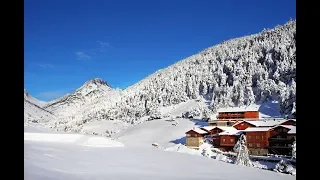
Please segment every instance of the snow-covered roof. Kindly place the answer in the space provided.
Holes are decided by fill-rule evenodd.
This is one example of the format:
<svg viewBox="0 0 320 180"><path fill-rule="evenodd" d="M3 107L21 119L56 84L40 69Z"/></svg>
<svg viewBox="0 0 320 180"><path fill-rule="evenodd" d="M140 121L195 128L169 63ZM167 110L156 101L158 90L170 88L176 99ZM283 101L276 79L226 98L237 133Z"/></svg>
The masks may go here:
<svg viewBox="0 0 320 180"><path fill-rule="evenodd" d="M250 127L242 131L245 132L259 132L268 131L272 129L271 127Z"/></svg>
<svg viewBox="0 0 320 180"><path fill-rule="evenodd" d="M207 131L209 131L215 128L217 126L205 126L200 128L203 129Z"/></svg>
<svg viewBox="0 0 320 180"><path fill-rule="evenodd" d="M200 127L203 129L207 131L211 131L212 129L217 128L221 129L224 132L219 133L219 135L238 135L242 133L243 132L241 132L235 128L234 127L224 126L207 126L203 127Z"/></svg>
<svg viewBox="0 0 320 180"><path fill-rule="evenodd" d="M238 130L236 128L228 126L204 126L206 127L201 127L207 130L208 129L213 130L211 129L217 128L221 129L223 131L231 131Z"/></svg>
<svg viewBox="0 0 320 180"><path fill-rule="evenodd" d="M248 120L245 120L245 122L246 122L253 125L257 127L272 127L278 125L287 121L289 120L281 119L283 120L250 120L252 121Z"/></svg>
<svg viewBox="0 0 320 180"><path fill-rule="evenodd" d="M251 105L253 106L241 107L236 107L220 108L216 111L218 112L237 112L252 111L257 111L259 110L259 106L257 105Z"/></svg>
<svg viewBox="0 0 320 180"><path fill-rule="evenodd" d="M200 134L205 134L209 133L199 128L195 128L190 130L191 131L192 130L193 131Z"/></svg>
<svg viewBox="0 0 320 180"><path fill-rule="evenodd" d="M288 132L288 134L296 134L296 126L288 125L280 125L278 126L284 127L290 129Z"/></svg>
<svg viewBox="0 0 320 180"><path fill-rule="evenodd" d="M224 131L218 134L221 135L241 135L243 132L243 130L234 130L230 131Z"/></svg>

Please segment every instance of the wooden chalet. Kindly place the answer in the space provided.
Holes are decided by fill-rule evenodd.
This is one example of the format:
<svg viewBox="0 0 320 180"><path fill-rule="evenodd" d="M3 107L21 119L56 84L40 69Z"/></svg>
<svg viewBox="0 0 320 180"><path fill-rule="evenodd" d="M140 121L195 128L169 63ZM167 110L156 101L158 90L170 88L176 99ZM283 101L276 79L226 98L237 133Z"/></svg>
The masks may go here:
<svg viewBox="0 0 320 180"><path fill-rule="evenodd" d="M268 146L269 152L269 153L276 154L287 155L291 155L292 151L292 147L291 147L296 138L296 126L288 125L280 125L278 126L273 128L271 132L269 139L268 137L269 144L269 148Z"/></svg>
<svg viewBox="0 0 320 180"><path fill-rule="evenodd" d="M254 155L280 154L283 155L291 155L291 146L296 136L296 120L294 119L271 118L263 119L259 119L259 111L243 110L245 111L235 110L231 112L227 111L219 112L217 119L213 120L210 118L208 122L209 126L199 128L195 128L186 132L186 146L197 149L203 144L205 137L211 137L213 142L213 146L222 150L223 151L232 151L234 146L237 142L241 134L246 134L247 146L249 150L249 154Z"/></svg>
<svg viewBox="0 0 320 180"><path fill-rule="evenodd" d="M269 143L268 139L271 135L271 127L250 127L242 131L245 133L246 137L247 145L249 152L249 154L256 155L267 155L268 153L268 149Z"/></svg>
<svg viewBox="0 0 320 180"><path fill-rule="evenodd" d="M220 140L219 149L221 149L223 151L232 151L240 136L243 132L235 129L235 130L230 131L226 131L219 133Z"/></svg>
<svg viewBox="0 0 320 180"><path fill-rule="evenodd" d="M244 108L234 107L232 108L224 108L219 110L217 115L215 119L212 118L208 121L209 125L214 126L232 126L242 120L248 119L255 120L259 119L259 113L258 108Z"/></svg>
<svg viewBox="0 0 320 180"><path fill-rule="evenodd" d="M245 133L247 141L247 145L250 154L257 155L276 154L287 155L291 155L291 146L294 140L295 140L296 132L296 127L291 125L278 125L274 127L250 127L244 130L243 132Z"/></svg>
<svg viewBox="0 0 320 180"><path fill-rule="evenodd" d="M237 139L238 138L233 138L237 135L235 134L231 135L232 137L229 137L229 132L235 132L238 130L232 127L222 126L204 126L206 127L201 127L201 129L207 132L208 132L212 139L213 143L214 146L218 148L222 147L220 146L225 146L229 147L231 145L227 145L229 141L230 142L233 143L232 140L228 140L230 139L234 139L235 142ZM225 134L222 134L223 133Z"/></svg>
<svg viewBox="0 0 320 180"><path fill-rule="evenodd" d="M188 147L197 149L198 148L204 143L204 139L205 135L209 135L209 133L208 132L203 130L199 128L194 128L186 132L186 146Z"/></svg>
<svg viewBox="0 0 320 180"><path fill-rule="evenodd" d="M240 121L232 126L238 130L244 130L250 127L274 127L278 125L293 125L297 124L295 122L297 121L290 119L291 120L283 119L272 119L266 120L267 119L263 120L248 120Z"/></svg>

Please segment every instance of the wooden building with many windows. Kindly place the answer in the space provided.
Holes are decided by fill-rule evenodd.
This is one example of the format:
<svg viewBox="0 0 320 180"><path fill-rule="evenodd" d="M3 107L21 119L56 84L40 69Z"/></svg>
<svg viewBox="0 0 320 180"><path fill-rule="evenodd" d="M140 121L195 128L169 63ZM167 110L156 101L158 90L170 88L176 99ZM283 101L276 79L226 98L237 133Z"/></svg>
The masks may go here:
<svg viewBox="0 0 320 180"><path fill-rule="evenodd" d="M296 133L296 126L288 125L277 125L279 126L271 127L252 127L248 128L243 131L245 133L247 141L247 146L249 150L249 154L257 155L276 154L287 155L291 155L291 146L295 139Z"/></svg>
<svg viewBox="0 0 320 180"><path fill-rule="evenodd" d="M245 128L244 132L246 136L248 151L249 149L249 154L258 155L264 155L268 154L268 148L269 144L268 139L270 136L271 127L250 127L246 129Z"/></svg>
<svg viewBox="0 0 320 180"><path fill-rule="evenodd" d="M235 129L235 130L230 131L226 131L219 133L220 144L219 145L219 149L223 151L232 151L240 136L243 132Z"/></svg>
<svg viewBox="0 0 320 180"><path fill-rule="evenodd" d="M209 125L214 126L232 126L239 121L248 119L255 120L259 119L260 115L260 114L257 107L244 108L234 107L232 108L223 108L219 110L217 115L215 116L217 117L212 118L208 121Z"/></svg>
<svg viewBox="0 0 320 180"><path fill-rule="evenodd" d="M201 127L201 129L209 133L209 134L212 139L213 144L214 146L223 150L229 150L232 145L232 148L238 139L237 136L239 136L238 131L238 130L233 127L221 126L204 126L206 127Z"/></svg>

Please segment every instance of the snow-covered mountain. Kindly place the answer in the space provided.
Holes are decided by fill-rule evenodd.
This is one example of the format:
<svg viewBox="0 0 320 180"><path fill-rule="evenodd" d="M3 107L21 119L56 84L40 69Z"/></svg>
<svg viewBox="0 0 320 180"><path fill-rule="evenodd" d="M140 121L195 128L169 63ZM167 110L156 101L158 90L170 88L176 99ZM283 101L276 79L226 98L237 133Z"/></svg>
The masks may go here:
<svg viewBox="0 0 320 180"><path fill-rule="evenodd" d="M111 121L115 123L132 124L148 119L143 117L147 117L169 107L174 107L182 103L191 101L202 102L198 107L199 112L213 113L219 108L234 106L249 106L253 104L261 105L272 101L280 103L279 110L283 115L293 116L295 114L296 82L296 21L291 20L282 26L279 25L272 29L264 29L261 33L229 40L209 48L176 63L164 69L159 70L137 83L123 90L117 90L110 88L102 79L94 79L87 82L73 93L67 95L44 106L45 109L57 115L59 119L50 125L55 128L74 131L86 131L82 128L92 123Z"/></svg>
<svg viewBox="0 0 320 180"><path fill-rule="evenodd" d="M56 116L51 113L50 111L43 109L43 107L45 104L45 102L40 101L37 99L33 97L25 90L24 91L24 120L26 123L29 122L45 123L56 119Z"/></svg>
<svg viewBox="0 0 320 180"><path fill-rule="evenodd" d="M36 105L40 107L42 107L46 105L46 102L42 101L39 100L31 96L26 90L25 88L24 90L24 97L25 101L27 101Z"/></svg>
<svg viewBox="0 0 320 180"><path fill-rule="evenodd" d="M70 94L66 94L66 95L56 100L47 103L44 107L47 110L53 113L58 116L62 117L71 115L72 113L77 112L81 109L93 103L98 100L98 99L112 94L113 93L111 92L116 91L110 87L107 82L99 78L95 78L90 80L86 82L79 88L74 92Z"/></svg>

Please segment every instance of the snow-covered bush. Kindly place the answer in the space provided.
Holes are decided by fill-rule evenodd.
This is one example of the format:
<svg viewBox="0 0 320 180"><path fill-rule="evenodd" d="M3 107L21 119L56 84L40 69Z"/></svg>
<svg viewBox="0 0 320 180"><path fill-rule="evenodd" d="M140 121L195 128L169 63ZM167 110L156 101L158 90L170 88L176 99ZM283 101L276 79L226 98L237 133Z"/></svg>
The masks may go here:
<svg viewBox="0 0 320 180"><path fill-rule="evenodd" d="M150 116L149 120L159 119L163 118L162 117L161 113L158 108L155 108L150 111Z"/></svg>
<svg viewBox="0 0 320 180"><path fill-rule="evenodd" d="M229 163L233 163L233 160L230 158L226 156L221 153L218 153L216 156L216 158L217 160Z"/></svg>
<svg viewBox="0 0 320 180"><path fill-rule="evenodd" d="M282 160L278 163L277 163L275 168L274 171L284 173L291 174L295 174L295 170L296 171L291 164L284 160Z"/></svg>
<svg viewBox="0 0 320 180"><path fill-rule="evenodd" d="M205 157L212 158L213 154L214 154L211 149L210 147L207 147L202 150L202 155Z"/></svg>

